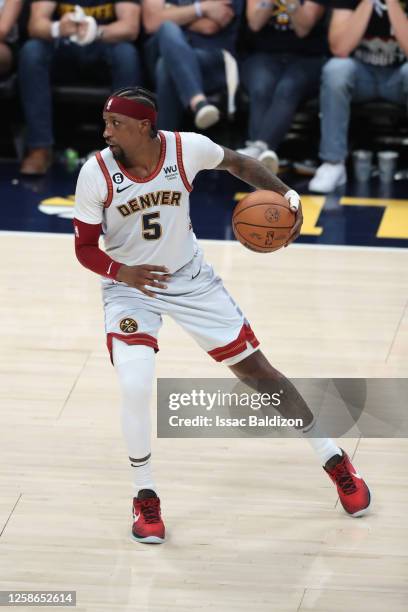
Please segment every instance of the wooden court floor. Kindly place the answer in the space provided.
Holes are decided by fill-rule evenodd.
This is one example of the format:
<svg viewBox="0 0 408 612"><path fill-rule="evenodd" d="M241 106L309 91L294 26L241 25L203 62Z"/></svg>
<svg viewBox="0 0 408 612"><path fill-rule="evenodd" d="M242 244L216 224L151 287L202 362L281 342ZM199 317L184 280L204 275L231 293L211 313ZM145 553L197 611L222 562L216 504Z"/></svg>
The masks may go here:
<svg viewBox="0 0 408 612"><path fill-rule="evenodd" d="M76 590L78 612L172 611L255 612L346 612L406 612L408 608L407 440L400 439L345 439L340 443L352 456L373 490L373 513L361 519L351 519L340 510L333 487L304 441L265 439L153 440L154 465L168 531L168 543L154 547L133 543L129 538L131 493L125 448L120 433L118 386L104 346L103 321L98 278L80 267L72 255L72 238L64 235L0 234L1 265L0 440L0 590ZM234 242L204 242L205 252L246 314L272 363L290 376L408 377L408 252L404 250L297 246L266 256L250 253ZM219 377L231 374L213 361L168 319L161 332L156 374L162 377Z"/></svg>

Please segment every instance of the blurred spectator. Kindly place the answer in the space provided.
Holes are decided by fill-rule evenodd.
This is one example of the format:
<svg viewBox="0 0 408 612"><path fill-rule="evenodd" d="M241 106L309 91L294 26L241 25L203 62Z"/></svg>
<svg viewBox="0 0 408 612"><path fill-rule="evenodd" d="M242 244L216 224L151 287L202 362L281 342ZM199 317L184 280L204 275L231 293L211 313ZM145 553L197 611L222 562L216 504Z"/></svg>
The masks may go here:
<svg viewBox="0 0 408 612"><path fill-rule="evenodd" d="M245 60L242 71L243 81L249 95L249 140L240 152L260 160L276 172L278 165L278 160L275 150L284 138L290 127L294 115L300 102L306 98L316 96L319 90L321 69L327 53L327 32L322 20L328 0L306 0L302 3L297 0L247 0L247 20L250 31L249 38L249 57Z"/></svg>
<svg viewBox="0 0 408 612"><path fill-rule="evenodd" d="M27 137L28 153L23 162L20 170L22 174L37 175L45 174L51 163L51 151L53 143L52 125L51 74L63 81L75 79L82 69L91 67L93 72L102 69L105 75L108 67L112 84L114 90L142 82L138 52L133 42L139 35L141 10L137 0L113 0L107 3L103 0L76 0L76 5L65 2L44 0L33 0L28 27L32 39L27 41L20 52L19 73L21 98L27 125Z"/></svg>
<svg viewBox="0 0 408 612"><path fill-rule="evenodd" d="M10 72L14 65L15 47L18 33L17 30L17 21L22 9L22 0L0 0L0 76L3 76Z"/></svg>
<svg viewBox="0 0 408 612"><path fill-rule="evenodd" d="M326 194L347 181L345 162L348 152L348 131L351 101L362 102L379 98L400 104L408 104L408 64L406 60L408 53L408 3L403 7L398 0L332 0L333 12L329 30L329 39L331 50L336 57L330 60L323 68L320 100L321 116L321 132L320 157L324 162L318 169L309 186L310 190Z"/></svg>
<svg viewBox="0 0 408 612"><path fill-rule="evenodd" d="M143 21L146 31L153 35L146 45L147 54L156 58L155 74L156 88L159 109L158 126L164 129L175 130L180 126L185 109L190 109L194 115L195 124L198 129L206 129L218 122L220 115L219 109L208 101L206 95L227 88L231 99L234 95L238 80L238 72L233 57L244 0L170 0L170 4L163 0L143 0Z"/></svg>

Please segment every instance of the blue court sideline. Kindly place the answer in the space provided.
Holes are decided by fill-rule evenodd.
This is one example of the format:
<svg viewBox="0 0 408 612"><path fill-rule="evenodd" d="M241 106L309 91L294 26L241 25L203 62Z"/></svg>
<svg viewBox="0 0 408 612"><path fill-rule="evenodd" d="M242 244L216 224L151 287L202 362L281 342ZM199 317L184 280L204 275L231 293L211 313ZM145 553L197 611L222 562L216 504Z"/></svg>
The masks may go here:
<svg viewBox="0 0 408 612"><path fill-rule="evenodd" d="M284 173L281 178L302 194L305 222L299 242L319 244L372 246L381 247L408 247L408 180L396 181L390 186L380 184L376 178L367 184L360 184L350 181L346 186L327 196L308 194L307 185L309 178ZM69 173L63 165L55 164L47 177L32 179L23 178L19 175L17 162L0 162L0 193L2 212L0 224L0 230L70 233L72 229L73 196L78 172ZM196 235L200 238L226 240L234 239L231 226L231 214L234 203L248 191L248 187L225 172L202 172L197 178L191 198L191 217Z"/></svg>

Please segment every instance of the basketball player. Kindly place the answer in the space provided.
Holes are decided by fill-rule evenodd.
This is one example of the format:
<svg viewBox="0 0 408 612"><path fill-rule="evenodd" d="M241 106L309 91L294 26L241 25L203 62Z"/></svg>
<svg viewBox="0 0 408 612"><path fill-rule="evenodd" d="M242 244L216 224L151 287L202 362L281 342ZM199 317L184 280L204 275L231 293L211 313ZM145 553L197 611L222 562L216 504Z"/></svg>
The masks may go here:
<svg viewBox="0 0 408 612"><path fill-rule="evenodd" d="M285 389L291 400L283 411L284 416L300 417L307 426L300 433L310 442L323 466L335 484L343 507L351 516L361 516L369 508L370 496L367 486L351 464L347 455L320 432L311 412L292 384L269 363L259 348L259 343L247 320L224 288L221 280L206 262L194 236L189 217L189 196L195 176L203 169L225 170L256 188L276 191L283 195L296 212L296 221L287 245L299 235L302 222L302 213L298 195L274 175L260 162L227 149L196 133L158 132L156 128L157 108L154 95L142 88L121 89L107 99L103 114L105 124L104 137L108 146L85 163L78 177L74 224L77 257L84 266L103 277L102 283L107 343L122 391L122 427L128 450L134 487L132 536L138 542L161 543L165 538L165 530L151 466L151 427L149 407L154 375L154 356L158 349L158 334L164 313L169 315L185 329L212 358L228 366L239 379L250 381L254 388L265 390L277 384ZM106 252L99 249L98 243L103 228Z"/></svg>

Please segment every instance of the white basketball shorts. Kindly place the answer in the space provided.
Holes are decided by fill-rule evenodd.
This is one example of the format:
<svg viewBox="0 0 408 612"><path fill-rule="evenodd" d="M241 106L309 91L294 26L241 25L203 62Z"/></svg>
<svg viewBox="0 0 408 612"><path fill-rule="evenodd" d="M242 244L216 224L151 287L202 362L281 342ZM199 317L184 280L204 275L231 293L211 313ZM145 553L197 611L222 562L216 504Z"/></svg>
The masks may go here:
<svg viewBox="0 0 408 612"><path fill-rule="evenodd" d="M116 338L130 345L140 344L150 346L158 351L158 333L162 323L162 315L169 315L188 332L207 353L217 361L230 365L237 363L257 350L259 343L246 319L237 305L224 287L221 278L216 275L211 265L204 261L202 252L199 248L191 261L172 275L167 283L167 290L154 290L157 297L152 298L123 283L104 278L102 284L107 344L112 360L112 341Z"/></svg>

